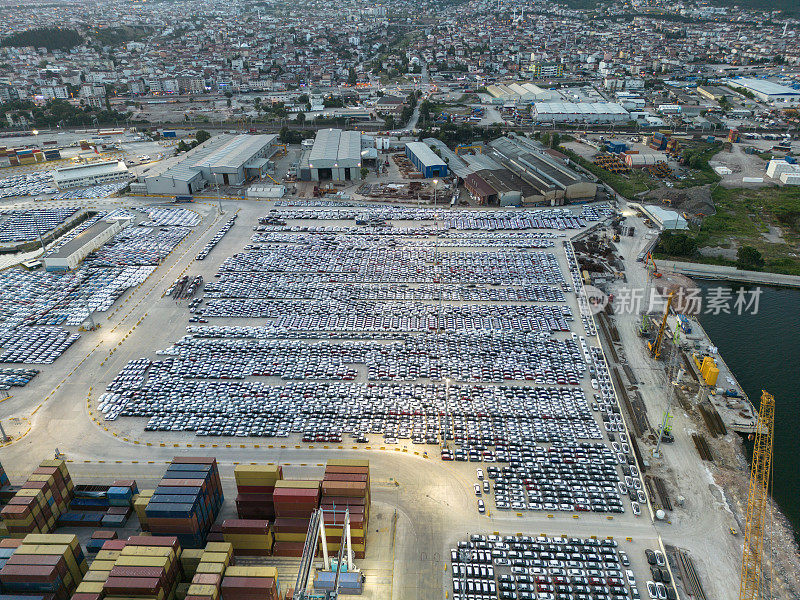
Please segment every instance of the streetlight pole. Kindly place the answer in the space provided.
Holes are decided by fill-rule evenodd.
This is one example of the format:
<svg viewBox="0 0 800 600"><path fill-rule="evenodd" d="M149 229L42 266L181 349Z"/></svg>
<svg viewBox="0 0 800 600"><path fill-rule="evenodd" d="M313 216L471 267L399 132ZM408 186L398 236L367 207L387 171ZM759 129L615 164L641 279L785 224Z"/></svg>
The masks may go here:
<svg viewBox="0 0 800 600"><path fill-rule="evenodd" d="M433 179L433 200L434 208L436 205L436 187L438 183L438 179Z"/></svg>

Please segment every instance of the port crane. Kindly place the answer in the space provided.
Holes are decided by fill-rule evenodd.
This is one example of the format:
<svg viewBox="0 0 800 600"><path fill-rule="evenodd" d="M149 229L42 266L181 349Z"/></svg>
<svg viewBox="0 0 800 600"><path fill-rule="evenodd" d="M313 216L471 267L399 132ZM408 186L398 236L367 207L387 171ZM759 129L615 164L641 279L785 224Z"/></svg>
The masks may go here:
<svg viewBox="0 0 800 600"><path fill-rule="evenodd" d="M668 297L661 324L659 328L657 336L654 342L648 343L648 348L652 357L655 359L659 359L661 354L661 346L663 341L666 328L668 314L674 297L674 293L670 293Z"/></svg>
<svg viewBox="0 0 800 600"><path fill-rule="evenodd" d="M766 391L762 391L761 400L755 435L747 504L743 555L742 562L739 600L764 600L768 595L763 570L764 531L766 523L767 505L772 483L774 415L775 406L774 397Z"/></svg>

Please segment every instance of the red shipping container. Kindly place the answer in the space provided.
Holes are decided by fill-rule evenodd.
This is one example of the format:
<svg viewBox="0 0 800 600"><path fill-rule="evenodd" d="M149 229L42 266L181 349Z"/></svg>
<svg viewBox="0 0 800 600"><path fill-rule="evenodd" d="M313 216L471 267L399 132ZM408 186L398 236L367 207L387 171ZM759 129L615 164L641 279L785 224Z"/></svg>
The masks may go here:
<svg viewBox="0 0 800 600"><path fill-rule="evenodd" d="M109 577L103 586L105 593L111 595L119 595L123 596L138 595L146 595L155 596L164 586L160 578L143 578L137 577L133 578Z"/></svg>

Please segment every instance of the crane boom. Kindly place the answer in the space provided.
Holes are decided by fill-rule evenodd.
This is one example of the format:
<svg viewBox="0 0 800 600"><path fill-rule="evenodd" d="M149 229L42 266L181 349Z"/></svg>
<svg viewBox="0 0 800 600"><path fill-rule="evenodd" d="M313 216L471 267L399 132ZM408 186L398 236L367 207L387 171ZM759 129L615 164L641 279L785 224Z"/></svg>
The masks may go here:
<svg viewBox="0 0 800 600"><path fill-rule="evenodd" d="M769 495L772 472L774 414L775 407L774 396L763 390L755 436L748 495L739 600L762 600L766 598L764 577L762 568L767 505Z"/></svg>
<svg viewBox="0 0 800 600"><path fill-rule="evenodd" d="M667 319L672 301L673 301L674 293L670 293L667 302L662 320L657 337L651 349L651 354L653 358L658 359L661 353L661 347L663 340L667 322Z"/></svg>

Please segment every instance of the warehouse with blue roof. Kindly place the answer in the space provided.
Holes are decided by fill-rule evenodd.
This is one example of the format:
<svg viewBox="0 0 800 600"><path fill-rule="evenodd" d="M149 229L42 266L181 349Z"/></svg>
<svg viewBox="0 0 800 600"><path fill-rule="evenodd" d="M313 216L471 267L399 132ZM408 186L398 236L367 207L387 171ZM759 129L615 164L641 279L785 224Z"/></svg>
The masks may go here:
<svg viewBox="0 0 800 600"><path fill-rule="evenodd" d="M442 158L432 151L428 145L422 142L410 142L406 144L406 155L425 178L440 177L446 177L448 174L448 168L447 164Z"/></svg>

